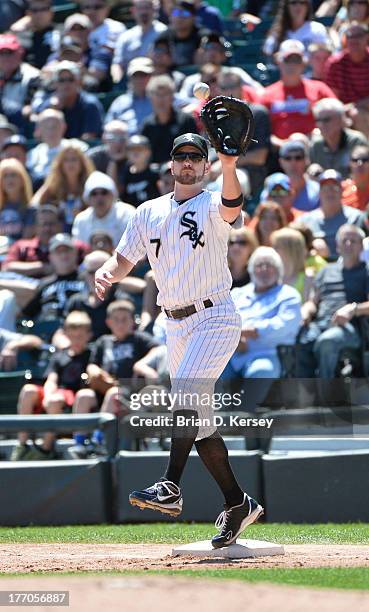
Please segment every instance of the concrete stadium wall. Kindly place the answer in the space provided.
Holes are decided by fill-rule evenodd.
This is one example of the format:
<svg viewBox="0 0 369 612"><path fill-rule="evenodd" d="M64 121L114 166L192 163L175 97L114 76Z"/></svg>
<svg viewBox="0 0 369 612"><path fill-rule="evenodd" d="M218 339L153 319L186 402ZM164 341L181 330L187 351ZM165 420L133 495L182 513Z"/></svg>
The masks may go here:
<svg viewBox="0 0 369 612"><path fill-rule="evenodd" d="M330 453L321 453L312 455L307 453L303 456L292 456L264 455L261 460L263 476L266 519L269 522L318 523L335 522L339 523L360 521L369 522L369 450L353 450Z"/></svg>
<svg viewBox="0 0 369 612"><path fill-rule="evenodd" d="M109 460L94 460L80 461L60 461L0 462L0 525L7 526L89 524L112 522L112 499L111 466Z"/></svg>
<svg viewBox="0 0 369 612"><path fill-rule="evenodd" d="M115 464L117 495L116 509L118 522L144 522L173 521L174 519L160 513L148 510L141 511L138 507L132 507L128 500L129 493L134 490L141 489L152 484L162 476L165 470L169 456L169 452L160 452L154 453L121 451L117 457ZM181 485L184 498L183 511L178 520L206 522L213 522L222 509L224 501L217 485L208 472L195 452L191 452L184 474ZM261 453L257 451L229 451L232 466L241 485L251 495L262 501L261 464Z"/></svg>

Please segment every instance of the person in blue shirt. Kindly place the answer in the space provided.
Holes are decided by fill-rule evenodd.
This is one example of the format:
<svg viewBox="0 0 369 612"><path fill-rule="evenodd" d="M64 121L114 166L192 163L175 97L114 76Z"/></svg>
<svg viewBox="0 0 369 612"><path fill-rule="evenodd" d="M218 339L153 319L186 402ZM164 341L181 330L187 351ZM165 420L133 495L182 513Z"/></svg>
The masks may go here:
<svg viewBox="0 0 369 612"><path fill-rule="evenodd" d="M280 376L280 365L277 353L277 346L281 344L288 344L293 345L301 322L301 299L299 293L292 287L282 283L283 271L282 260L275 250L269 247L258 247L250 258L248 268L251 279L249 284L232 290L232 296L242 319L242 328L240 344L232 357L223 375L224 378L236 377L247 378L265 378L272 379Z"/></svg>
<svg viewBox="0 0 369 612"><path fill-rule="evenodd" d="M295 193L293 203L293 207L301 211L310 211L319 207L319 183L308 177L306 170L309 164L309 160L304 143L297 140L289 140L282 145L279 152L279 163L284 173L289 177L291 186Z"/></svg>

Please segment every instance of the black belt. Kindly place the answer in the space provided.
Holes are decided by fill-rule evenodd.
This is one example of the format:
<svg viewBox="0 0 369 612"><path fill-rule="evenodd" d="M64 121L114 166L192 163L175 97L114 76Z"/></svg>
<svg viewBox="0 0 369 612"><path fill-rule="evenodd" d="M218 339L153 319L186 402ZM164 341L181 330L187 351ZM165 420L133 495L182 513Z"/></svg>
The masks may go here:
<svg viewBox="0 0 369 612"><path fill-rule="evenodd" d="M165 314L170 318L175 319L180 319L185 318L194 314L198 312L195 305L193 304L179 309L171 310L164 309ZM209 299L203 300L204 309L213 307L213 302Z"/></svg>

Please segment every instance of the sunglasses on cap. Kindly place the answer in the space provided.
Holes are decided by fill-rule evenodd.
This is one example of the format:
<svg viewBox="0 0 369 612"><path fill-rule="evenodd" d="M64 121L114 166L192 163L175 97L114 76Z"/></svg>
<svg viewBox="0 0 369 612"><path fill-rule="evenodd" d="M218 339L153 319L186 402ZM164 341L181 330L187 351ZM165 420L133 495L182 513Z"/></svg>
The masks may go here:
<svg viewBox="0 0 369 612"><path fill-rule="evenodd" d="M245 239L232 239L229 241L229 245L235 245L244 246L248 246L250 243Z"/></svg>
<svg viewBox="0 0 369 612"><path fill-rule="evenodd" d="M360 156L362 157L351 158L351 162L354 163L368 163L369 161L369 156Z"/></svg>
<svg viewBox="0 0 369 612"><path fill-rule="evenodd" d="M106 189L103 188L99 189L95 189L90 192L90 196L98 196L100 195L105 196L109 194L110 192Z"/></svg>
<svg viewBox="0 0 369 612"><path fill-rule="evenodd" d="M187 10L178 8L174 8L172 11L171 15L174 17L178 17L189 18L194 16L193 13Z"/></svg>
<svg viewBox="0 0 369 612"><path fill-rule="evenodd" d="M172 157L173 160L177 162L183 162L188 159L189 160L193 162L198 163L205 159L205 156L200 153L188 152L184 152L180 153L174 153Z"/></svg>
<svg viewBox="0 0 369 612"><path fill-rule="evenodd" d="M306 158L302 155L289 155L282 157L283 160L290 161L300 161L305 159Z"/></svg>

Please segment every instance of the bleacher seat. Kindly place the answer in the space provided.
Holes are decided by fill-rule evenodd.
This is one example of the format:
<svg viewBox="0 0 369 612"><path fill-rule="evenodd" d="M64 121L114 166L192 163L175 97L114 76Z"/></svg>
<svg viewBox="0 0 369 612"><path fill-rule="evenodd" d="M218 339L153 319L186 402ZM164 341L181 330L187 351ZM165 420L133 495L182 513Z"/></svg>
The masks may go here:
<svg viewBox="0 0 369 612"><path fill-rule="evenodd" d="M0 372L0 414L17 414L17 404L19 392L26 381L25 376L25 370L19 370L11 372Z"/></svg>

